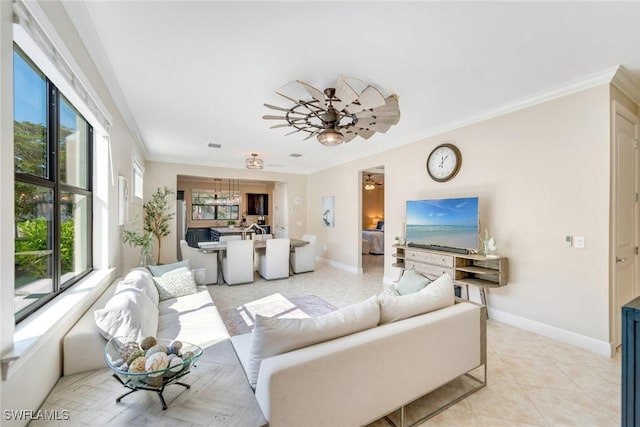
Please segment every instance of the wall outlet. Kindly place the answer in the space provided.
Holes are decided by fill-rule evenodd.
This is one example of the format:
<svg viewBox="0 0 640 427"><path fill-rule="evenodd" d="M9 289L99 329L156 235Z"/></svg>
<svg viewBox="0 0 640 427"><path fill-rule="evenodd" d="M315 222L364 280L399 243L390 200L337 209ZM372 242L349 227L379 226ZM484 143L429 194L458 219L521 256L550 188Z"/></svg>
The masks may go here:
<svg viewBox="0 0 640 427"><path fill-rule="evenodd" d="M575 236L574 239L574 247L582 249L585 248L585 238L582 236Z"/></svg>

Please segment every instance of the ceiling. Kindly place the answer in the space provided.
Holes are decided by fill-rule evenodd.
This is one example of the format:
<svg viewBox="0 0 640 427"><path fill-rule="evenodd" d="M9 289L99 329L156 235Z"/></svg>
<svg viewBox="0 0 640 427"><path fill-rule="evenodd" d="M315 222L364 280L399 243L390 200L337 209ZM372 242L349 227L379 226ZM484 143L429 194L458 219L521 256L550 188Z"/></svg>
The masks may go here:
<svg viewBox="0 0 640 427"><path fill-rule="evenodd" d="M159 1L113 1L66 1L65 7L133 133L141 142L147 159L237 168L245 168L245 158L255 151L264 159L265 170L307 174L418 140L521 104L525 100L593 76L622 65L636 84L640 85L640 2L532 2L379 2L350 1L330 2L288 1L281 2ZM264 114L274 114L262 104L288 105L273 92L296 78L322 89L332 86L340 75L358 78L399 96L401 120L387 132L366 140L359 138L337 147L326 147L300 134L284 136L288 129L269 129L274 122L261 119ZM209 143L222 144L222 149L208 148ZM293 153L303 154L297 158L289 157Z"/></svg>

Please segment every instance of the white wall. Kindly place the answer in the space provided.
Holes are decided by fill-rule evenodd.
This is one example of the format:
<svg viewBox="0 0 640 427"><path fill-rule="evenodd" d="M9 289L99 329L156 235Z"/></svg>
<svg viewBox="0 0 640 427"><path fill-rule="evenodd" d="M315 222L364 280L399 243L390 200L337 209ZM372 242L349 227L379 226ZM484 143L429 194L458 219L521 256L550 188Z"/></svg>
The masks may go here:
<svg viewBox="0 0 640 427"><path fill-rule="evenodd" d="M309 176L309 227L318 237L318 249L321 256L355 269L359 268L360 217L358 207L361 191L359 176L361 170L382 164L385 169L385 231L388 236L402 235L406 200L428 198L478 195L480 199L481 223L495 237L499 254L509 257L509 286L489 292L489 305L495 316L512 321L522 318L531 325L537 323L566 332L565 338L577 333L582 343L593 344L599 352L609 341L608 283L609 173L609 86L603 85L594 88L452 131L405 146L317 173ZM446 141L452 142L460 148L463 158L462 169L456 178L446 183L437 183L429 179L425 169L426 157L435 146ZM328 228L320 226L320 203L323 195L335 195L336 227ZM396 280L401 272L392 266L392 238L387 238L385 252L385 278ZM565 234L585 236L587 247L583 250L564 247Z"/></svg>
<svg viewBox="0 0 640 427"><path fill-rule="evenodd" d="M108 162L107 176L100 177L102 181L100 200L96 202L101 210L99 220L94 224L95 244L101 246L93 262L98 268L120 267L121 246L120 239L121 228L118 224L117 193L117 175L123 175L131 178L131 152L134 140L98 72L70 22L62 5L57 0L38 3L58 35L89 82L113 117L113 124L109 131L109 138L99 143L111 145L105 150L96 150L111 155L99 161ZM14 323L13 303L14 277L13 230L13 198L14 184L12 139L13 133L12 90L13 84L12 61L12 2L0 1L0 91L2 95L0 102L0 162L0 196L3 201L0 210L0 237L2 242L2 255L0 259L0 300L1 354L6 354L13 347ZM9 378L0 384L1 409L24 410L37 410L57 381L61 373L61 339L88 307L96 295L115 273L109 273L92 292L87 292L79 304L67 312L22 353L18 363L12 366ZM3 417L2 425L23 425L27 422L9 422ZM64 294L73 294L72 289Z"/></svg>
<svg viewBox="0 0 640 427"><path fill-rule="evenodd" d="M288 186L288 217L289 237L301 237L307 230L307 215L305 203L298 206L294 204L293 200L298 194L306 201L306 187L307 177L303 175L241 169L233 169L214 167L198 166L183 164L149 161L146 165L144 191L146 201L159 188L166 186L175 190L177 186L177 175L185 175L203 177L232 178L261 180L279 182L286 182ZM168 263L177 260L176 231L175 216L170 225L171 234L163 239L162 247L161 262ZM133 264L132 260L127 260L128 264ZM175 214L175 202L172 207ZM269 201L275 204L276 200ZM269 208L274 209L275 205ZM128 267L133 265L124 265Z"/></svg>

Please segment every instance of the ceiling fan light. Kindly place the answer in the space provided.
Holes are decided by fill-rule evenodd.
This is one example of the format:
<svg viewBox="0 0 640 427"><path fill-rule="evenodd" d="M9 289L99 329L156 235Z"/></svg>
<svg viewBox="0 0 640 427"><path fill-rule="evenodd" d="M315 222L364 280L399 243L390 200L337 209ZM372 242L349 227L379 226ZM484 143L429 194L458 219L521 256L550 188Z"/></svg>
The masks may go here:
<svg viewBox="0 0 640 427"><path fill-rule="evenodd" d="M258 154L252 153L251 155L252 157L246 159L246 168L249 169L263 169L263 161L264 160L257 158Z"/></svg>
<svg viewBox="0 0 640 427"><path fill-rule="evenodd" d="M332 128L330 128L322 131L318 134L317 139L323 145L331 147L339 145L344 142L344 135L338 131Z"/></svg>

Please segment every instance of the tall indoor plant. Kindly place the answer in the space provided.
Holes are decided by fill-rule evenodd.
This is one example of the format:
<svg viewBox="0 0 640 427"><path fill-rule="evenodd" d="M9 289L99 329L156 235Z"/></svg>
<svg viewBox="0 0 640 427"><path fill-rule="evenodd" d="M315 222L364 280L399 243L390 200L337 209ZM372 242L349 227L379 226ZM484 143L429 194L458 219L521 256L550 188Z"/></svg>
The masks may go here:
<svg viewBox="0 0 640 427"><path fill-rule="evenodd" d="M145 266L153 262L153 238L155 237L158 243L158 253L155 263L160 264L161 244L163 238L170 234L170 222L175 214L169 211L169 196L173 195L175 190L165 187L156 190L149 201L143 204L143 232L124 230L122 238L123 242L135 246L141 246L141 265Z"/></svg>

